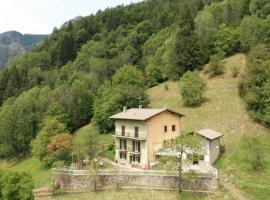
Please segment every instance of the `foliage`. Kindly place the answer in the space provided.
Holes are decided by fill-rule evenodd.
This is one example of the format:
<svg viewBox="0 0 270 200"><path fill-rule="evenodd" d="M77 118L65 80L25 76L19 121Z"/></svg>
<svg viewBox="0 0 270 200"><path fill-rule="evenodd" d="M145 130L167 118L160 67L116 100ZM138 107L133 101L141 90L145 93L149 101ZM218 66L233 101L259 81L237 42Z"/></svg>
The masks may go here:
<svg viewBox="0 0 270 200"><path fill-rule="evenodd" d="M62 160L66 161L70 159L71 155L72 148L73 142L72 137L73 136L68 133L63 133L56 135L52 138L50 143L48 144L47 149L48 154L52 156L58 160Z"/></svg>
<svg viewBox="0 0 270 200"><path fill-rule="evenodd" d="M270 95L270 80L269 82L270 76L269 62L270 60L270 51L268 45L261 45L251 50L248 56L248 60L249 64L247 69L243 75L240 84L240 93L243 98L247 104L249 110L252 117L257 120L263 123L269 127L270 125L269 101Z"/></svg>
<svg viewBox="0 0 270 200"><path fill-rule="evenodd" d="M201 54L198 43L196 35L194 29L194 25L189 4L187 0L186 0L182 2L180 13L180 17L178 30L177 30L175 38L174 54L174 62L175 70L174 74L176 75L175 79L179 77L176 76L183 75L186 71L190 71L200 67L202 63L201 58Z"/></svg>
<svg viewBox="0 0 270 200"><path fill-rule="evenodd" d="M112 78L112 84L106 83L101 87L99 89L94 105L94 116L93 120L98 126L101 132L104 133L111 131L113 128L113 121L108 117L122 110L123 106L132 107L138 107L140 102L144 106L148 104L148 100L144 92L144 84L145 80L141 73L133 66L124 66L118 70Z"/></svg>
<svg viewBox="0 0 270 200"><path fill-rule="evenodd" d="M184 105L189 106L197 106L201 104L205 99L204 95L206 87L206 81L203 79L198 71L193 71L195 72L189 72L185 73L183 77L180 80L181 95L182 95Z"/></svg>
<svg viewBox="0 0 270 200"><path fill-rule="evenodd" d="M39 88L35 88L23 94L16 99L10 99L3 106L0 111L0 155L9 158L14 157L18 160L29 152L29 148L31 140L36 136L36 132L38 128L39 116L40 113L36 113L37 105L36 100L39 93Z"/></svg>
<svg viewBox="0 0 270 200"><path fill-rule="evenodd" d="M270 14L270 2L267 0L251 0L250 3L250 12L253 14L258 15L256 16L260 17L264 18Z"/></svg>
<svg viewBox="0 0 270 200"><path fill-rule="evenodd" d="M1 184L0 191L0 195L1 199L6 200L34 200L34 196L32 191L34 187L32 177L25 173L21 173L8 171L1 172L0 170L0 186Z"/></svg>
<svg viewBox="0 0 270 200"><path fill-rule="evenodd" d="M75 138L74 142L74 146L73 151L74 155L80 157L85 158L91 161L97 154L100 150L100 142L98 136L99 135L95 132L93 132L87 131L86 133L82 134L83 135L79 138Z"/></svg>
<svg viewBox="0 0 270 200"><path fill-rule="evenodd" d="M36 138L33 140L32 145L32 154L37 158L43 162L46 166L51 166L55 160L55 159L50 156L48 150L48 146L51 142L52 138L56 136L57 135L62 134L66 132L66 128L64 124L60 123L55 119L45 119L43 123L43 127L42 128L39 132Z"/></svg>
<svg viewBox="0 0 270 200"><path fill-rule="evenodd" d="M214 46L214 50L219 56L224 57L230 55L231 55L239 50L240 46L239 36L239 32L238 28L230 27L229 27L224 24L222 24L217 31L216 35L215 36Z"/></svg>
<svg viewBox="0 0 270 200"><path fill-rule="evenodd" d="M208 72L209 77L212 77L217 76L223 74L225 69L224 65L221 60L219 56L217 55L213 55L213 57L212 55L209 63L206 69L207 74Z"/></svg>
<svg viewBox="0 0 270 200"><path fill-rule="evenodd" d="M244 51L246 51L255 46L258 45L263 37L263 33L264 31L262 27L262 20L256 16L246 16L241 23L240 28L240 36L241 46Z"/></svg>
<svg viewBox="0 0 270 200"><path fill-rule="evenodd" d="M251 166L251 169L255 171L256 172L260 171L263 169L265 160L265 154L263 145L261 141L262 138L254 136L244 136L241 141L243 147L246 153L247 164L248 162Z"/></svg>

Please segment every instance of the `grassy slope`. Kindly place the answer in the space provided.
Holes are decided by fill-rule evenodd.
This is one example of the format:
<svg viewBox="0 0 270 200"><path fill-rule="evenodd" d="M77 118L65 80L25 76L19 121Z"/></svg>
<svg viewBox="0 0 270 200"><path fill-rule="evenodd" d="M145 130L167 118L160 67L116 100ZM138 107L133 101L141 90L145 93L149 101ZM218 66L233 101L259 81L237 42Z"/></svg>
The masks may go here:
<svg viewBox="0 0 270 200"><path fill-rule="evenodd" d="M247 192L252 197L255 199L267 199L270 194L270 166L269 162L266 162L266 167L263 173L259 174L254 174L250 172L243 156L242 149L238 146L242 135L247 134L255 134L261 137L264 142L265 150L268 161L270 158L270 145L267 144L270 138L270 131L261 125L251 120L246 110L244 103L238 94L238 88L239 78L232 78L230 70L231 67L237 65L243 70L245 66L246 57L242 54L238 54L224 60L226 71L225 75L207 80L207 90L206 95L208 99L202 106L195 108L191 108L183 107L178 82L168 82L149 89L148 92L151 102L150 107L161 107L165 105L186 115L182 121L182 131L198 130L202 128L209 128L217 130L224 133L224 137L222 138L222 142L225 146L226 150L225 156L218 161L217 166L224 172L231 175L232 181L240 188ZM169 89L170 90L166 91L164 85L167 84Z"/></svg>
<svg viewBox="0 0 270 200"><path fill-rule="evenodd" d="M27 159L26 159L8 168L10 170L18 172L23 172L30 173L33 178L35 186L35 188L37 188L45 186L47 187L50 186L51 182L51 173L50 169L46 168L43 167L41 162L37 159L32 157ZM4 166L5 164L3 160L2 162L2 166L1 163L0 161L0 169L3 165L3 168L7 168Z"/></svg>

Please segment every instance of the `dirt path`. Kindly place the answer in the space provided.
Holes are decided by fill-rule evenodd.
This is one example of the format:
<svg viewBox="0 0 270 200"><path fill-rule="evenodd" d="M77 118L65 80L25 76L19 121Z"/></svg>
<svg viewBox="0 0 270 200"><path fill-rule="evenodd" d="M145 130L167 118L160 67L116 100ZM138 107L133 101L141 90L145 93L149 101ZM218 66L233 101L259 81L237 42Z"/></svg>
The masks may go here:
<svg viewBox="0 0 270 200"><path fill-rule="evenodd" d="M234 199L239 200L248 200L250 199L246 197L241 190L240 190L231 184L223 180L220 180L221 185L227 190Z"/></svg>

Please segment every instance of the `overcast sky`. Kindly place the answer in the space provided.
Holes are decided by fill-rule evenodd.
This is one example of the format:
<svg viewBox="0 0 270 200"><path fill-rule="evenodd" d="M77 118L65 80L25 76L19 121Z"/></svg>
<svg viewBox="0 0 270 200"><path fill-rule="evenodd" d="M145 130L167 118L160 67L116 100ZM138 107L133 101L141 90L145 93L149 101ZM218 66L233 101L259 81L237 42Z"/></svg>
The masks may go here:
<svg viewBox="0 0 270 200"><path fill-rule="evenodd" d="M132 2L138 2L142 0L0 0L0 33L7 31L14 30L18 31L22 33L27 33L46 34L51 33L54 27L59 27L65 22L77 16L86 16L96 12L101 9L102 10L108 7L113 7L117 5L125 4L129 4Z"/></svg>

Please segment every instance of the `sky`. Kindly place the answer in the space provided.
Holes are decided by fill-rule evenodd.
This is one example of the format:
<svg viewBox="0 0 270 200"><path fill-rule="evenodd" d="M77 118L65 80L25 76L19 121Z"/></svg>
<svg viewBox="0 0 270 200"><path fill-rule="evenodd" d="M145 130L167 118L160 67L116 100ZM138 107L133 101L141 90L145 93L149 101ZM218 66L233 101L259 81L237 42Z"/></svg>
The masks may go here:
<svg viewBox="0 0 270 200"><path fill-rule="evenodd" d="M39 34L47 34L51 33L54 27L58 28L65 22L78 16L86 16L95 13L99 10L103 10L108 7L114 7L117 5L128 4L138 2L143 0L0 0L0 33L7 31L14 30L18 31L24 34L26 33Z"/></svg>

